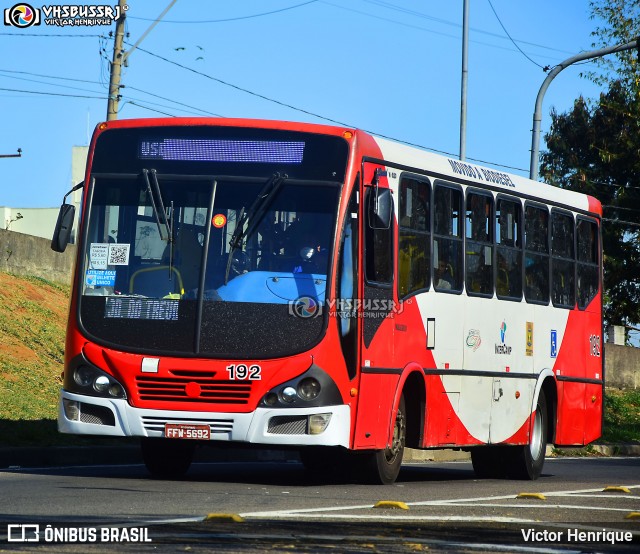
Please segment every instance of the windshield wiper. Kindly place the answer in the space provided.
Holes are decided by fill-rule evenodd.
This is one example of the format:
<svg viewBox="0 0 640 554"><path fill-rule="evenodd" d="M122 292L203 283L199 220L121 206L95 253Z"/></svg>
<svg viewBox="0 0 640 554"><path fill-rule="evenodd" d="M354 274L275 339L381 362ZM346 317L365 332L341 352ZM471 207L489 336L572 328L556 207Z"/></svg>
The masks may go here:
<svg viewBox="0 0 640 554"><path fill-rule="evenodd" d="M158 229L161 240L171 242L173 234L172 226L167 216L157 177L156 170L154 169L150 170L144 169L142 171L147 187L147 192L150 198ZM167 234L166 239L163 235L161 227L161 223L165 226ZM151 173L152 179L149 179L149 173ZM162 214L162 222L160 220L160 214ZM156 203L156 196L158 201L158 206Z"/></svg>
<svg viewBox="0 0 640 554"><path fill-rule="evenodd" d="M167 213L164 204L157 177L156 169L149 170L143 169L142 171L147 187L146 191L149 196L155 217L160 239L167 242L169 246L169 278L171 279L173 260L173 216L174 212L173 205L173 201L171 202L169 219ZM167 237L163 237L161 223L165 226ZM160 219L160 213L162 216L162 223ZM156 197L158 201L158 206L156 203ZM151 175L151 180L149 177L149 172Z"/></svg>
<svg viewBox="0 0 640 554"><path fill-rule="evenodd" d="M224 284L228 284L228 279L234 252L241 244L245 236L249 236L259 223L276 193L288 177L287 175L277 172L271 176L257 196L249 209L245 211L243 207L237 224L230 241L230 250L228 256L225 274ZM250 220L252 221L245 231L245 224Z"/></svg>

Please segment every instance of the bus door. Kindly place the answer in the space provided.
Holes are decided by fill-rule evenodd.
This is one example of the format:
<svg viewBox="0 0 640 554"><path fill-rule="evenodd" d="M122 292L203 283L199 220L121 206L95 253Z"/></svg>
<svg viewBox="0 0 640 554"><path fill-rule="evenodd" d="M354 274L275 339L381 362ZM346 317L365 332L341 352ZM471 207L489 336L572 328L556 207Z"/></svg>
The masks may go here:
<svg viewBox="0 0 640 554"><path fill-rule="evenodd" d="M394 369L394 319L388 317L395 305L393 281L394 271L393 243L395 218L393 200L384 168L376 164L365 163L360 208L362 227L362 242L363 278L361 282L360 331L361 373L354 444L355 448L385 448L399 372Z"/></svg>

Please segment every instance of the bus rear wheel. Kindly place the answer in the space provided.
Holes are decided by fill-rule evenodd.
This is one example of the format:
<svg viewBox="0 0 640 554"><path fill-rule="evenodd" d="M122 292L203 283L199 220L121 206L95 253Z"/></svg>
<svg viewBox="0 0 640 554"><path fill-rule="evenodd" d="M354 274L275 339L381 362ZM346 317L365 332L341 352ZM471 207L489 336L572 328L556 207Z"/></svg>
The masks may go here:
<svg viewBox="0 0 640 554"><path fill-rule="evenodd" d="M191 441L156 438L145 438L141 438L141 448L143 461L147 469L151 474L153 478L160 479L178 479L184 476L188 470L192 462L195 449L195 443Z"/></svg>
<svg viewBox="0 0 640 554"><path fill-rule="evenodd" d="M539 478L544 464L546 451L548 422L547 417L547 408L546 397L544 391L540 390L537 403L529 445L517 447L513 447L513 457L511 462L508 467L508 476L515 479L530 480L535 480Z"/></svg>
<svg viewBox="0 0 640 554"><path fill-rule="evenodd" d="M392 440L390 445L383 450L377 450L366 455L365 465L365 477L368 482L379 484L393 484L396 480L400 470L403 457L406 439L406 413L404 395L400 399L399 407L396 413Z"/></svg>

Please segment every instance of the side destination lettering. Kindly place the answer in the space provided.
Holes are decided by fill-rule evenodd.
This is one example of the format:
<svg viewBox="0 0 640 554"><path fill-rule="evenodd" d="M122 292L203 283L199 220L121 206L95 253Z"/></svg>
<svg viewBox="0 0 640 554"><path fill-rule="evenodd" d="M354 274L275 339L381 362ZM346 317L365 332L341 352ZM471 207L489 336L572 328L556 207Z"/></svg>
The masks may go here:
<svg viewBox="0 0 640 554"><path fill-rule="evenodd" d="M517 187L506 172L505 173L483 168L478 168L466 163L450 159L447 159L454 173L465 176L513 188Z"/></svg>

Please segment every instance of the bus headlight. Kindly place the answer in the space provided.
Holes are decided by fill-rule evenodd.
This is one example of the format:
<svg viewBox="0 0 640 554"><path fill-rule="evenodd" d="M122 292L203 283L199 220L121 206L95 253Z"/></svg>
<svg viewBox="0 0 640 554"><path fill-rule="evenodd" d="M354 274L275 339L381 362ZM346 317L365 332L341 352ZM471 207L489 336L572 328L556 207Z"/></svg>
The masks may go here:
<svg viewBox="0 0 640 554"><path fill-rule="evenodd" d="M294 401L297 395L296 389L290 386L286 386L281 392L281 396L283 401L290 403Z"/></svg>
<svg viewBox="0 0 640 554"><path fill-rule="evenodd" d="M65 389L71 392L93 396L112 398L127 398L123 387L116 379L105 372L91 365L84 363L73 369L72 378L68 380L65 378Z"/></svg>
<svg viewBox="0 0 640 554"><path fill-rule="evenodd" d="M306 377L298 383L297 390L298 396L304 400L309 401L313 400L319 396L321 390L321 386L318 380L312 377Z"/></svg>
<svg viewBox="0 0 640 554"><path fill-rule="evenodd" d="M102 394L108 390L110 386L110 382L108 377L101 375L96 378L93 383L93 387L95 391Z"/></svg>

